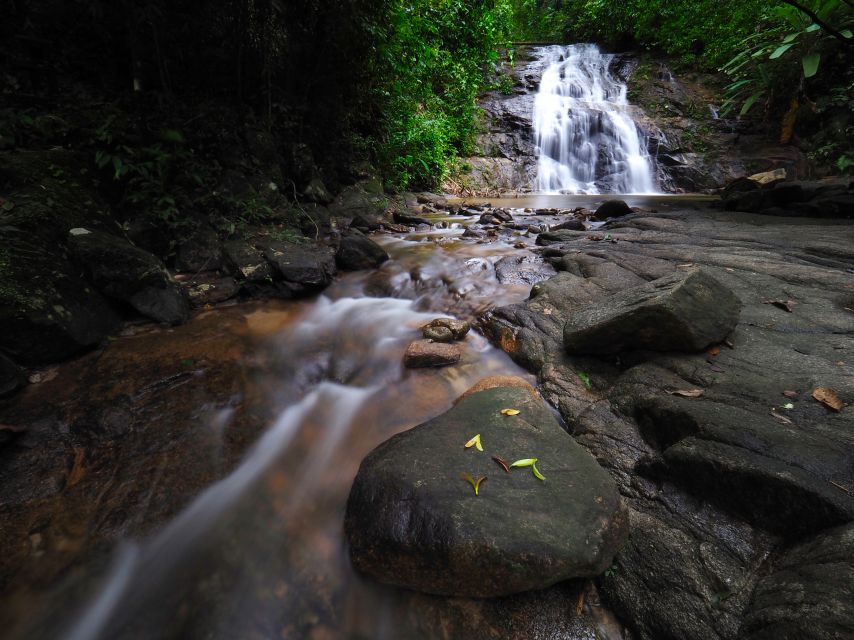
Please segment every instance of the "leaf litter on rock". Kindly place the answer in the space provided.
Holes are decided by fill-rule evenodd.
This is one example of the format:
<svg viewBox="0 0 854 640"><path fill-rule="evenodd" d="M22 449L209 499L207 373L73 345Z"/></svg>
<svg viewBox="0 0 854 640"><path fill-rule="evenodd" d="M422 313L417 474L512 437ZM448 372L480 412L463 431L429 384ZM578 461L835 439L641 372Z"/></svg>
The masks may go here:
<svg viewBox="0 0 854 640"><path fill-rule="evenodd" d="M785 396L785 397L794 399L798 397L798 395L799 395L797 391L790 390L786 390L781 393Z"/></svg>
<svg viewBox="0 0 854 640"><path fill-rule="evenodd" d="M814 390L812 394L813 398L828 408L836 412L840 412L845 406L834 389L827 387L819 387Z"/></svg>
<svg viewBox="0 0 854 640"><path fill-rule="evenodd" d="M520 414L520 410L513 408L505 408L500 411L501 414L507 416L514 416Z"/></svg>
<svg viewBox="0 0 854 640"><path fill-rule="evenodd" d="M533 475L543 482L546 479L539 471L536 466L538 458L530 458L526 459L521 459L514 462L509 465L512 468L531 467Z"/></svg>
<svg viewBox="0 0 854 640"><path fill-rule="evenodd" d="M592 383L590 378L588 374L583 372L578 372L577 374L578 378L582 381L587 390L592 390Z"/></svg>
<svg viewBox="0 0 854 640"><path fill-rule="evenodd" d="M764 304L769 304L781 309L789 313L792 313L795 305L797 305L797 302L791 299L787 300L778 300L767 299L760 301Z"/></svg>
<svg viewBox="0 0 854 640"><path fill-rule="evenodd" d="M464 448L471 448L472 446L476 447L478 451L483 451L480 434L477 434L464 444Z"/></svg>
<svg viewBox="0 0 854 640"><path fill-rule="evenodd" d="M790 425L794 424L792 420L787 417L782 415L778 413L773 409L771 409L771 413L772 417L785 424Z"/></svg>
<svg viewBox="0 0 854 640"><path fill-rule="evenodd" d="M472 477L469 473L462 473L459 478L469 483L473 488L476 496L480 495L479 494L479 488L482 483L487 480L487 476L481 476L476 479Z"/></svg>
<svg viewBox="0 0 854 640"><path fill-rule="evenodd" d="M682 397L691 398L695 398L700 397L704 395L704 389L677 389L675 390L669 390L667 391L670 395L674 395Z"/></svg>
<svg viewBox="0 0 854 640"><path fill-rule="evenodd" d="M509 474L510 470L508 462L499 456L492 456L492 460L496 462L500 466L504 469L505 472Z"/></svg>

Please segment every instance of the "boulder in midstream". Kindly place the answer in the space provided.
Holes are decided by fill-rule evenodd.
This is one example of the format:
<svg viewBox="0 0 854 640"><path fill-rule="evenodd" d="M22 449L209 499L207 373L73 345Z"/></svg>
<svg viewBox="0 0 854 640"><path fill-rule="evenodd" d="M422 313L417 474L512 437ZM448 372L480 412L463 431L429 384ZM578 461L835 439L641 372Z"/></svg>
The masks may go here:
<svg viewBox="0 0 854 640"><path fill-rule="evenodd" d="M517 386L486 389L462 398L451 410L380 445L362 463L348 499L345 527L354 567L381 582L434 594L470 597L494 597L543 588L571 578L596 576L609 567L627 533L625 512L614 481L559 425L549 407L528 390ZM491 456L510 461L536 457L545 480L537 479L529 466L506 472ZM486 475L475 495L472 485L460 477L463 472L475 479ZM463 445L476 434L480 434L483 451ZM517 415L501 414L508 407L519 411Z"/></svg>

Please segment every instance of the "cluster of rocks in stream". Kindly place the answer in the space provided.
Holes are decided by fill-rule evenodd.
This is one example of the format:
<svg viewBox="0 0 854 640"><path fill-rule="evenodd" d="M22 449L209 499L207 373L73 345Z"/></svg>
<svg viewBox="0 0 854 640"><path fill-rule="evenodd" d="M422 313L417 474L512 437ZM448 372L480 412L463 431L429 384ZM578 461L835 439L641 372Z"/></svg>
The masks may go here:
<svg viewBox="0 0 854 640"><path fill-rule="evenodd" d="M854 402L854 259L852 230L841 220L784 218L696 207L653 213L611 203L600 214L607 224L596 231L552 228L536 235L539 254L559 271L554 277L534 283L528 301L492 310L478 321L490 339L537 376L542 395L557 408L572 438L609 473L626 507L627 539L608 548L614 563L590 572L602 597L638 639L844 639L854 627L854 422L846 403ZM558 506L504 505L504 511L490 511L496 502L506 499L503 472L483 453L483 467L466 467L478 457L460 445L476 433L510 426L499 410L521 403L518 389L467 397L446 414L384 443L364 461L348 503L347 530L354 566L378 580L425 592L467 597L506 596L514 590L535 589L570 576L540 571L541 583L508 580L515 552L523 548L531 567L559 566L557 547L530 549L539 536L571 520ZM816 389L832 388L843 404L835 407L812 397ZM478 497L456 474L487 475ZM500 228L505 225L492 211L480 224ZM531 444L519 458L549 449ZM518 531L520 522L538 524ZM530 511L542 508L539 522Z"/></svg>
<svg viewBox="0 0 854 640"><path fill-rule="evenodd" d="M542 393L559 410L573 436L612 475L629 510L629 537L610 571L596 580L605 600L640 639L844 638L854 629L854 569L850 544L854 517L854 424L848 407L831 407L811 397L817 388L832 388L845 404L854 401L854 304L852 230L840 220L784 219L748 213L697 209L658 213L640 212L610 221L602 229L614 242L594 242L586 232L553 231L540 234L536 241L559 275L533 286L529 301L493 310L482 321L483 330L514 359L537 374Z"/></svg>

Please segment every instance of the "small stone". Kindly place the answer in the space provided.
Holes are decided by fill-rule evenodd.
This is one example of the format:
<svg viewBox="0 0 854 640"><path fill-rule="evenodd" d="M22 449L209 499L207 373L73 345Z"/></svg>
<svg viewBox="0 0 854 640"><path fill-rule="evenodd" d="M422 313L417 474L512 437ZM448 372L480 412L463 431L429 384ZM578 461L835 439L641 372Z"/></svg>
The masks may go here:
<svg viewBox="0 0 854 640"><path fill-rule="evenodd" d="M409 344L404 356L404 365L408 368L417 368L440 367L456 364L460 360L462 352L462 346L457 344L447 344L435 342L428 340L416 340Z"/></svg>
<svg viewBox="0 0 854 640"><path fill-rule="evenodd" d="M471 322L459 320L452 318L438 318L433 320L422 328L422 331L429 327L434 328L440 327L448 330L452 335L453 340L462 340L467 334L471 327Z"/></svg>
<svg viewBox="0 0 854 640"><path fill-rule="evenodd" d="M454 342L454 336L449 328L442 326L430 326L428 325L422 329L422 333L425 339L431 340L435 342L446 343Z"/></svg>

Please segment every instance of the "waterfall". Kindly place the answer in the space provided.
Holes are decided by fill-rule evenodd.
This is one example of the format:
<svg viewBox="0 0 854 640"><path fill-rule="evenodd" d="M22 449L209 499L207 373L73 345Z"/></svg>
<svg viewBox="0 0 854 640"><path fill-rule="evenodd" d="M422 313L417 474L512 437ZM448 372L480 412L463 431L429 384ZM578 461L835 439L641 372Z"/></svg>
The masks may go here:
<svg viewBox="0 0 854 640"><path fill-rule="evenodd" d="M626 193L645 194L656 193L654 162L648 153L646 136L641 133L630 115L626 84L616 79L609 70L614 55L604 54L593 43L567 46L551 46L543 49L544 68L538 93L535 97L533 119L535 138L539 156L536 189L543 192L599 194L604 193Z"/></svg>

